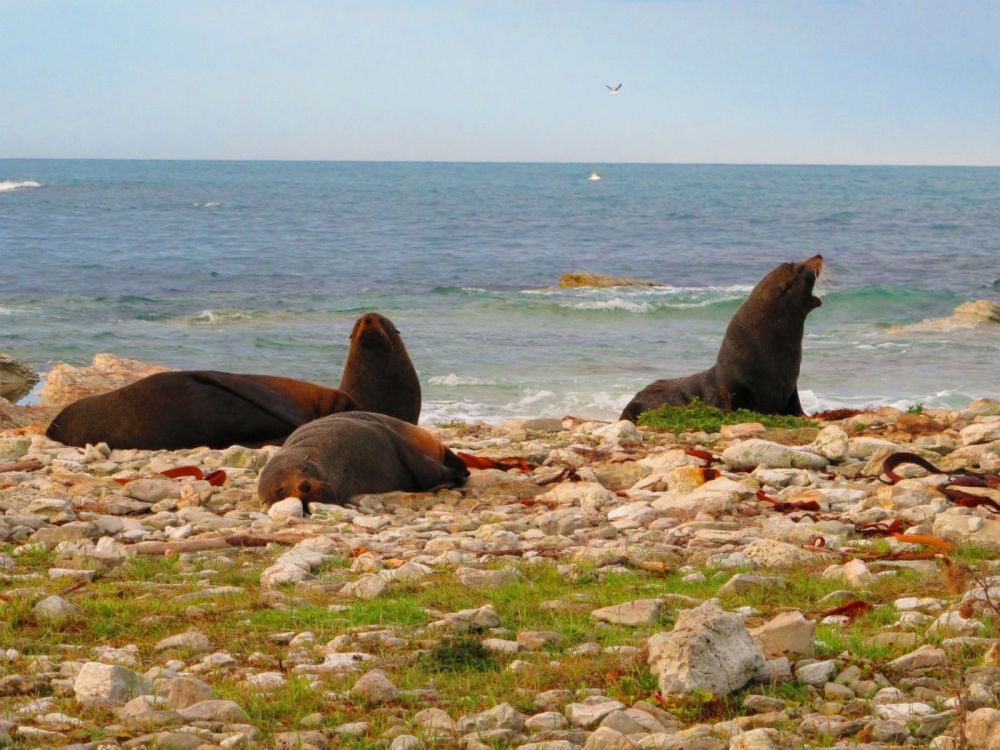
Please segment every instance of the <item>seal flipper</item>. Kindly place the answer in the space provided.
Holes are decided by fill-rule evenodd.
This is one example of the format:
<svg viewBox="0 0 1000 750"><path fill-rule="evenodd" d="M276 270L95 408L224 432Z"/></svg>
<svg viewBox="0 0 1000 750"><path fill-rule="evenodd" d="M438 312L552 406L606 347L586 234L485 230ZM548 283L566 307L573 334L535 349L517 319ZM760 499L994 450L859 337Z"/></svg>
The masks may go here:
<svg viewBox="0 0 1000 750"><path fill-rule="evenodd" d="M292 398L280 390L251 376L217 371L194 371L189 373L195 381L223 390L253 405L266 414L288 425L290 432L312 419Z"/></svg>
<svg viewBox="0 0 1000 750"><path fill-rule="evenodd" d="M787 403L780 413L783 415L798 416L803 416L804 414L796 387L794 388L790 397Z"/></svg>
<svg viewBox="0 0 1000 750"><path fill-rule="evenodd" d="M463 486L470 471L450 450L445 449L444 462L436 460L405 442L398 439L396 441L397 455L414 482L414 491L428 491L440 488L458 487Z"/></svg>

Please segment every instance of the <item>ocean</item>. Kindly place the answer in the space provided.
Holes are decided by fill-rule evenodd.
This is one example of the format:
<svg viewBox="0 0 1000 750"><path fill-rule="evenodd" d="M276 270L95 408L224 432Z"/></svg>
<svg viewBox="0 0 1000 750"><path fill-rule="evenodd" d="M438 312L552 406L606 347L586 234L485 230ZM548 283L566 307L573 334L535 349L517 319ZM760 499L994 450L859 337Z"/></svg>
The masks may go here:
<svg viewBox="0 0 1000 750"><path fill-rule="evenodd" d="M337 386L354 320L363 312L376 309L396 322L422 380L425 423L534 416L615 417L636 391L654 379L688 374L712 365L728 320L754 284L777 263L823 254L826 264L819 288L824 304L807 318L799 388L805 410L886 405L960 406L977 397L1000 397L1000 325L965 328L943 325L907 330L906 325L949 316L962 301L1000 299L1000 168L567 164L0 160L0 349L44 372L55 362L85 364L102 351L176 367L279 374ZM575 271L633 277L663 286L561 290L559 275Z"/></svg>

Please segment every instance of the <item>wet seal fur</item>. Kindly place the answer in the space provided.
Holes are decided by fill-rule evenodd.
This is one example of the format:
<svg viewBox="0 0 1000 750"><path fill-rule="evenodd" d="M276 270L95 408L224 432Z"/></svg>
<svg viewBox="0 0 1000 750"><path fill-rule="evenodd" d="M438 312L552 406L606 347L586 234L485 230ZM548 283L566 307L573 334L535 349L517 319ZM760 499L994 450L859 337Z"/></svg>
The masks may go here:
<svg viewBox="0 0 1000 750"><path fill-rule="evenodd" d="M162 449L172 450L197 447L224 448L236 444L252 447L267 444L279 444L298 427L316 418L356 408L353 400L342 391L291 378L212 371L173 371L155 374L113 391L81 399L67 406L53 419L46 432L48 437L68 445L81 446L106 442L111 448Z"/></svg>
<svg viewBox="0 0 1000 750"><path fill-rule="evenodd" d="M421 389L419 379L397 329L389 319L375 312L370 312L361 316L354 325L350 337L351 344L339 388L351 396L357 405L358 410L386 414L414 424L418 422L421 409Z"/></svg>
<svg viewBox="0 0 1000 750"><path fill-rule="evenodd" d="M359 411L332 415L309 423L296 430L265 466L259 475L257 491L265 508L288 497L299 497L306 513L310 502L346 505L355 495L396 491L418 492L463 485L470 472L464 463L427 430L387 415Z"/></svg>
<svg viewBox="0 0 1000 750"><path fill-rule="evenodd" d="M817 255L802 262L782 264L766 275L754 288L729 323L714 366L705 371L681 378L657 380L640 391L625 408L620 418L636 422L641 413L665 404L684 406L697 399L711 406L727 409L745 408L768 414L803 415L797 385L802 353L802 340L806 316L822 302L811 293L823 266L823 256Z"/></svg>

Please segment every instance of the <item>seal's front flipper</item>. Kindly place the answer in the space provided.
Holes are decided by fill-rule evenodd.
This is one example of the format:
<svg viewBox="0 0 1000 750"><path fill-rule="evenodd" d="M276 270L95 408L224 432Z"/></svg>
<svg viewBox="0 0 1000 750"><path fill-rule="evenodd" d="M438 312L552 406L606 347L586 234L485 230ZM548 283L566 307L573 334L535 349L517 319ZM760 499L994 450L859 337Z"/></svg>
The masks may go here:
<svg viewBox="0 0 1000 750"><path fill-rule="evenodd" d="M195 371L190 373L195 380L208 386L222 390L251 404L273 418L286 424L289 432L313 419L290 396L279 389L250 376L216 371Z"/></svg>

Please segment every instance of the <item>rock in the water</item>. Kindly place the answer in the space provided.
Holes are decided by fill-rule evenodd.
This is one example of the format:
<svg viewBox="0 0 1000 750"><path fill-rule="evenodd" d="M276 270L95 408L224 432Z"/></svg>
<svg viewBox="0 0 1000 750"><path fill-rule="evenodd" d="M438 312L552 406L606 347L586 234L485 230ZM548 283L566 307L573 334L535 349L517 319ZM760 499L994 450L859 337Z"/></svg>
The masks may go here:
<svg viewBox="0 0 1000 750"><path fill-rule="evenodd" d="M658 677L660 692L670 695L684 694L696 689L708 690L718 695L727 695L741 688L756 677L764 667L765 656L753 641L741 617L723 611L715 602L710 600L695 608L682 611L672 632L656 634L647 640L649 652L648 661L652 672Z"/></svg>
<svg viewBox="0 0 1000 750"><path fill-rule="evenodd" d="M39 375L29 367L19 362L6 353L0 353L0 397L15 403L29 393L31 389L39 380Z"/></svg>
<svg viewBox="0 0 1000 750"><path fill-rule="evenodd" d="M565 288L589 287L600 288L605 288L623 286L640 286L649 287L660 286L656 282L646 281L625 277L617 277L581 272L569 272L562 275L559 280L559 286Z"/></svg>

